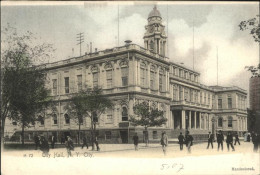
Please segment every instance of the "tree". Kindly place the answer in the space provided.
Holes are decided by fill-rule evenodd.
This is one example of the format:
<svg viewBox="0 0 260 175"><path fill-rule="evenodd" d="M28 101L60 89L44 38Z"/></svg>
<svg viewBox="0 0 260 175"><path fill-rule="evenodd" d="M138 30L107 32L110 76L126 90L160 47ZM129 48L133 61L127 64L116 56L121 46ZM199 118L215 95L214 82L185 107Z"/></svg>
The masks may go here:
<svg viewBox="0 0 260 175"><path fill-rule="evenodd" d="M83 119L84 115L85 117L89 117L91 122L91 136L92 150L94 150L94 141L96 137L96 125L100 119L101 114L103 114L107 109L111 109L113 107L113 103L110 99L103 95L103 91L101 88L95 87L93 88L88 88L85 90L83 90L73 97L72 96L71 103L70 101L67 108L70 112L74 113L74 115L78 121L82 119ZM80 126L79 124L79 128L80 130Z"/></svg>
<svg viewBox="0 0 260 175"><path fill-rule="evenodd" d="M259 15L255 16L257 17L244 21L241 21L239 25L241 31L248 30L250 30L250 34L253 36L254 40L260 44L260 28L259 19ZM246 69L252 73L252 77L260 77L260 64L259 62L258 66L246 66L245 69Z"/></svg>
<svg viewBox="0 0 260 175"><path fill-rule="evenodd" d="M32 33L28 31L25 34L19 35L16 29L7 24L8 25L1 30L2 35L1 42L1 91L1 141L4 136L4 131L5 121L7 117L21 124L22 128L22 144L24 144L24 128L30 126L30 124L34 124L37 119L39 119L35 116L47 108L45 107L50 104L51 100L49 96L49 90L45 88L46 76L46 72L44 66L35 66L50 58L51 54L54 50L50 44L37 44L38 40Z"/></svg>
<svg viewBox="0 0 260 175"><path fill-rule="evenodd" d="M85 92L84 91L80 91L79 93L74 94L68 103L66 104L65 109L69 115L69 116L73 118L76 123L77 123L79 128L78 129L78 144L80 144L80 134L81 126L83 123L83 121L87 114L87 110L85 105L85 101L87 97Z"/></svg>
<svg viewBox="0 0 260 175"><path fill-rule="evenodd" d="M256 111L255 110L247 109L248 117L248 130L249 132L254 131L256 130L255 126L256 128Z"/></svg>
<svg viewBox="0 0 260 175"><path fill-rule="evenodd" d="M135 125L139 125L144 126L146 135L145 139L146 141L146 146L148 146L149 137L147 129L149 128L147 127L160 126L166 123L168 118L164 117L164 112L160 110L150 107L149 108L149 104L147 102L143 102L140 104L138 104L134 106L134 116L130 116L130 122L131 122Z"/></svg>

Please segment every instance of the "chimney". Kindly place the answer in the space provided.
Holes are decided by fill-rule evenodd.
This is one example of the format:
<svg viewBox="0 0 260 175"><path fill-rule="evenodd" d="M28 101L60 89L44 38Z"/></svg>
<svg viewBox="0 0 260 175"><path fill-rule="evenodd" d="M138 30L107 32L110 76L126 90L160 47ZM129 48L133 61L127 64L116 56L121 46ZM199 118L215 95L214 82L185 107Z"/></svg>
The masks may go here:
<svg viewBox="0 0 260 175"><path fill-rule="evenodd" d="M129 46L132 42L131 40L126 40L125 42L125 46Z"/></svg>

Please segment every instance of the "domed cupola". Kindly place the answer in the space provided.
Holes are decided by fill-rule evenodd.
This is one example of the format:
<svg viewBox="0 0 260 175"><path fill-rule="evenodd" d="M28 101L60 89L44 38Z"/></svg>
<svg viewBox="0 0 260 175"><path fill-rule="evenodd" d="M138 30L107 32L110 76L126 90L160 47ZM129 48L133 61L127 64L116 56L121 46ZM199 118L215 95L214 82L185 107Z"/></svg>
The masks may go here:
<svg viewBox="0 0 260 175"><path fill-rule="evenodd" d="M148 19L154 17L158 17L162 18L160 12L158 11L156 6L155 5L153 9L149 14Z"/></svg>
<svg viewBox="0 0 260 175"><path fill-rule="evenodd" d="M144 26L146 31L143 38L144 38L144 44L145 48L155 53L157 53L163 56L165 56L166 48L166 43L167 37L165 33L165 27L166 26L162 25L162 19L161 14L157 8L156 6L155 6L148 16L148 25Z"/></svg>

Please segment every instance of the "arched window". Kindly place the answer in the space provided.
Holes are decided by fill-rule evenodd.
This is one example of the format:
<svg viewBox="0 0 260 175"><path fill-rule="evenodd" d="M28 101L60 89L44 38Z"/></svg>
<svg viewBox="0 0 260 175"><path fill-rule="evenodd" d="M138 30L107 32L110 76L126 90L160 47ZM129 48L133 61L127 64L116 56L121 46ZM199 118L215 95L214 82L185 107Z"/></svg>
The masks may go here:
<svg viewBox="0 0 260 175"><path fill-rule="evenodd" d="M146 73L147 75L146 70L146 64L142 62L141 63L140 69L141 73L140 71L141 86L144 87L146 86L146 78L147 77Z"/></svg>
<svg viewBox="0 0 260 175"><path fill-rule="evenodd" d="M223 127L223 120L220 116L220 118L218 118L218 127Z"/></svg>
<svg viewBox="0 0 260 175"><path fill-rule="evenodd" d="M232 123L233 119L230 115L228 118L228 127L232 127Z"/></svg>
<svg viewBox="0 0 260 175"><path fill-rule="evenodd" d="M66 125L67 124L70 124L70 119L68 115L69 114L65 114L64 116Z"/></svg>
<svg viewBox="0 0 260 175"><path fill-rule="evenodd" d="M57 115L55 113L53 116L53 124L57 124Z"/></svg>
<svg viewBox="0 0 260 175"><path fill-rule="evenodd" d="M122 110L122 121L128 121L128 111L126 107L123 107Z"/></svg>
<svg viewBox="0 0 260 175"><path fill-rule="evenodd" d="M44 117L41 116L41 114L38 118L38 120L40 123L40 125L44 125Z"/></svg>
<svg viewBox="0 0 260 175"><path fill-rule="evenodd" d="M152 41L150 41L150 50L152 50L153 52L154 48L154 42Z"/></svg>

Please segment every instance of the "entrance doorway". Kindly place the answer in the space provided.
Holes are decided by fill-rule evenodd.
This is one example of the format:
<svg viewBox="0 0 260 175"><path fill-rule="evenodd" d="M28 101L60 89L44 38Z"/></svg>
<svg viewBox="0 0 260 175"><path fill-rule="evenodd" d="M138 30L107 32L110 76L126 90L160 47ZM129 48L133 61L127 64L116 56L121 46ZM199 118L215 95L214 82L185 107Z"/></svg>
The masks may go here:
<svg viewBox="0 0 260 175"><path fill-rule="evenodd" d="M124 143L128 143L128 132L126 131L120 131L120 136L123 144Z"/></svg>

